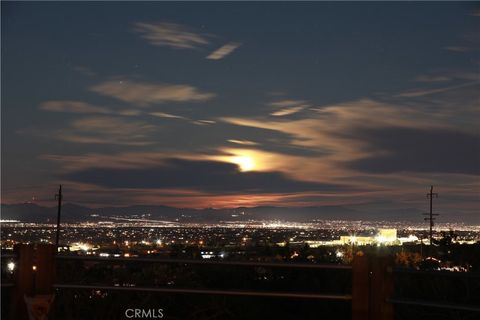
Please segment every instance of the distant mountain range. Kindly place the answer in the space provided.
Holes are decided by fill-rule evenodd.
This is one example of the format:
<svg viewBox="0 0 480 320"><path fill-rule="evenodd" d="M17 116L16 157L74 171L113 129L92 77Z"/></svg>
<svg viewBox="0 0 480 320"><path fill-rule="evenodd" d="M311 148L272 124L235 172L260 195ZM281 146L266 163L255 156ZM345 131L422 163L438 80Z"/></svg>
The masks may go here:
<svg viewBox="0 0 480 320"><path fill-rule="evenodd" d="M379 202L344 206L277 207L273 206L245 207L222 209L215 209L211 208L201 209L178 208L166 206L158 206L140 205L124 207L113 207L91 208L69 203L64 204L62 208L62 222L96 221L123 218L138 218L167 221L190 222L202 222L209 223L222 221L273 220L293 221L302 222L316 220L361 220L384 221L415 221L422 222L421 210L414 208L406 208L390 209L393 203ZM18 220L24 222L54 222L56 218L57 207L44 207L31 203L22 204L1 204L1 219L6 220Z"/></svg>

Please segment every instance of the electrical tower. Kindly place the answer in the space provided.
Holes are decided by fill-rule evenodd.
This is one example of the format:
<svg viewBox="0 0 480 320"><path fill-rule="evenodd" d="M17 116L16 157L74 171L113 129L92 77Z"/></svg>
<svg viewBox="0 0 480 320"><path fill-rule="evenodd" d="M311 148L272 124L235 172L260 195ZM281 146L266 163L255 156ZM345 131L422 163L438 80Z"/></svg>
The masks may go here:
<svg viewBox="0 0 480 320"><path fill-rule="evenodd" d="M438 193L433 193L433 186L431 186L430 191L427 195L427 199L428 197L430 201L430 208L429 213L425 213L422 215L426 215L429 217L424 218L425 221L429 221L430 225L429 233L430 245L434 244L433 243L433 232L434 220L435 220L434 216L438 216L440 214L434 214L433 211L433 197L438 198Z"/></svg>
<svg viewBox="0 0 480 320"><path fill-rule="evenodd" d="M58 203L57 220L56 239L55 245L56 245L58 251L59 240L60 232L60 220L61 216L62 196L62 185L60 185L59 188L59 193L55 195L55 198L58 199Z"/></svg>

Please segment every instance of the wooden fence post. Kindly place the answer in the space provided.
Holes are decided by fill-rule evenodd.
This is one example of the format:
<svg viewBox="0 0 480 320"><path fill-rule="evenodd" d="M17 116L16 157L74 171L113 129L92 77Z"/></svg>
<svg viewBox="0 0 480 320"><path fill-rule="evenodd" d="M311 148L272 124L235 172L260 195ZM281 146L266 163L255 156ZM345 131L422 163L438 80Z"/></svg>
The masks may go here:
<svg viewBox="0 0 480 320"><path fill-rule="evenodd" d="M371 262L371 289L370 298L371 296L370 307L371 319L380 320L394 320L394 314L393 305L386 301L393 293L394 286L392 268L393 264L390 258L386 257L374 257Z"/></svg>
<svg viewBox="0 0 480 320"><path fill-rule="evenodd" d="M369 302L370 290L369 267L368 258L364 254L359 252L354 258L352 268L352 320L369 320Z"/></svg>
<svg viewBox="0 0 480 320"><path fill-rule="evenodd" d="M36 294L51 294L53 291L53 285L55 277L55 262L56 246L52 244L38 244L37 246L35 258L36 258L36 267L37 267L35 279L35 288Z"/></svg>
<svg viewBox="0 0 480 320"><path fill-rule="evenodd" d="M15 274L15 285L12 296L12 309L10 314L13 320L26 320L28 317L26 306L24 299L24 295L32 295L34 290L34 272L33 268L34 264L34 244L18 244L13 248L17 256L17 262Z"/></svg>

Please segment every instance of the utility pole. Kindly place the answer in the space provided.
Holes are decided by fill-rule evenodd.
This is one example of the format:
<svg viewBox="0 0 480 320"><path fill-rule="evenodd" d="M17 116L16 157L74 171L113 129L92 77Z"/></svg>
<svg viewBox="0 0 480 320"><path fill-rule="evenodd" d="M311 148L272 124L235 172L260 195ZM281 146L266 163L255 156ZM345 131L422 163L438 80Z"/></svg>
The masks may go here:
<svg viewBox="0 0 480 320"><path fill-rule="evenodd" d="M440 214L434 214L433 211L433 197L437 198L438 197L438 193L433 193L433 186L431 186L430 191L427 195L427 199L428 197L430 201L430 208L429 213L425 213L422 215L428 215L428 217L424 218L425 221L429 221L430 227L429 233L430 245L431 246L433 242L433 232L434 220L435 220L434 216L438 216Z"/></svg>
<svg viewBox="0 0 480 320"><path fill-rule="evenodd" d="M59 193L55 195L55 198L58 199L58 203L57 220L56 238L56 242L55 243L58 251L59 242L60 230L61 206L62 206L62 185L59 185Z"/></svg>

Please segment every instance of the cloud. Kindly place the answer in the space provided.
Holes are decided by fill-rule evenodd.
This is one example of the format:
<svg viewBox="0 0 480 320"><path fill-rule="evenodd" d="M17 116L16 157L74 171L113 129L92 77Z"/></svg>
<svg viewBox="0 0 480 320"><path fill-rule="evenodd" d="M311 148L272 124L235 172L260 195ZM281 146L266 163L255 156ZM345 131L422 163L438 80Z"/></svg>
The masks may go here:
<svg viewBox="0 0 480 320"><path fill-rule="evenodd" d="M178 119L186 121L192 124L200 126L204 126L211 125L216 123L216 121L212 120L207 120L201 119L197 120L182 116L169 113L161 112L151 112L150 115L162 118L173 119Z"/></svg>
<svg viewBox="0 0 480 320"><path fill-rule="evenodd" d="M233 52L235 50L242 44L238 43L232 42L227 44L226 44L209 54L206 58L212 60L218 60L222 59Z"/></svg>
<svg viewBox="0 0 480 320"><path fill-rule="evenodd" d="M455 149L452 141L469 141L462 135L469 135L477 129L469 123L475 123L474 107L468 115L465 109L474 106L472 98L478 97L474 85L457 90L448 90L442 95L425 95L421 103L413 99L397 99L388 96L389 102L364 99L312 108L292 119L266 116L262 109L257 117L243 118L217 118L218 124L189 134L178 129L184 121L174 121L177 134L176 140L185 141L185 145L162 141L161 154L153 154L160 151L159 144L149 148L152 154L113 154L110 159L99 155L98 159L80 160L63 160L70 168L67 173L92 171L102 175L104 170L117 169L121 171L148 175L151 167L154 175L157 167L172 167L175 173L178 167L169 164L168 159L173 157L189 162L205 161L235 164L235 159L250 158L255 164L254 171L240 172L241 176L248 173L277 173L291 180L312 183L330 184L343 183L356 187L371 196L371 192L385 193L395 189L398 194L420 186L440 183L439 178L446 183L455 177L465 182L476 174L474 165L467 160L442 155L440 146L431 152L442 160L429 171L422 171L425 163L434 161L426 154L428 143L422 141L436 138L447 141L444 145L467 159L472 158L466 149L459 146ZM301 100L278 99L271 102L273 107L284 109L308 103ZM239 195L254 194L246 187L237 184L237 191L227 190L222 201L233 200ZM418 168L409 162L408 152L420 156ZM291 191L298 195L308 193L321 196L324 191L312 190L308 191ZM169 118L182 117L176 113L160 112L160 116ZM342 191L337 197L350 197L359 191ZM290 192L272 188L273 192L280 197L285 197ZM206 190L193 189L198 192L211 192L210 200L216 188L210 186ZM203 204L207 201L198 197L189 201ZM466 169L452 170L454 161ZM133 142L147 143L152 141L146 137ZM414 147L418 135L420 150ZM149 182L150 190L154 190L157 185ZM107 163L102 170L97 163ZM456 132L460 137L447 138ZM454 80L461 80L457 76L448 75ZM170 130L169 126L162 126L161 130ZM258 187L269 187L261 182ZM472 151L478 148L473 142ZM395 132L385 129L398 128ZM188 119L192 123L201 120ZM180 188L191 190L192 186ZM205 175L198 175L203 180ZM212 202L220 201L217 197ZM267 197L267 190L263 195Z"/></svg>
<svg viewBox="0 0 480 320"><path fill-rule="evenodd" d="M66 173L94 168L140 168L153 166L157 165L170 156L166 153L158 152L122 152L120 153L107 154L97 153L90 153L79 155L71 155L45 154L39 157L42 159L55 162L55 164L60 171Z"/></svg>
<svg viewBox="0 0 480 320"><path fill-rule="evenodd" d="M480 82L478 81L472 81L474 82L469 82L457 85L442 88L430 89L422 89L414 90L398 94L394 97L408 97L406 98L419 97L444 92L457 89L476 85L480 84Z"/></svg>
<svg viewBox="0 0 480 320"><path fill-rule="evenodd" d="M128 109L124 109L118 110L111 108L101 106L97 106L89 103L79 101L57 100L43 102L40 106L40 109L47 111L56 112L72 113L83 114L108 114L126 116L139 116L142 112L138 110Z"/></svg>
<svg viewBox="0 0 480 320"><path fill-rule="evenodd" d="M420 111L410 108L400 108L396 106L367 99L357 100L336 105L325 106L314 110L318 114L310 114L308 118L285 121L284 119L247 118L226 117L220 118L221 121L235 125L274 131L286 134L288 138L284 143L289 143L299 147L306 147L316 149L322 149L325 147L331 150L344 150L348 146L345 142L338 139L337 132L348 131L358 126L376 126L395 125L414 126L418 122L425 124L425 117ZM353 156L351 153L347 156Z"/></svg>
<svg viewBox="0 0 480 320"><path fill-rule="evenodd" d="M283 108L281 109L270 113L270 115L275 116L284 116L293 114L301 111L311 106L306 101L300 100L286 99L284 100L280 100L269 103L270 106L278 108Z"/></svg>
<svg viewBox="0 0 480 320"><path fill-rule="evenodd" d="M134 30L138 33L151 44L157 46L166 46L177 49L193 49L208 44L209 42L206 36L191 31L186 27L178 24L165 22L159 23L148 23L138 22L134 24Z"/></svg>
<svg viewBox="0 0 480 320"><path fill-rule="evenodd" d="M136 146L147 145L154 143L148 137L151 133L155 131L156 127L141 121L127 121L121 118L107 117L91 117L73 121L68 128L55 136L59 139L65 141L77 143L100 144L138 145Z"/></svg>
<svg viewBox="0 0 480 320"><path fill-rule="evenodd" d="M450 46L443 48L446 50L454 52L467 52L472 50L468 47L460 46Z"/></svg>
<svg viewBox="0 0 480 320"><path fill-rule="evenodd" d="M418 76L414 79L416 82L429 83L442 82L446 82L452 80L452 78L448 76L440 75L421 75L423 76Z"/></svg>
<svg viewBox="0 0 480 320"><path fill-rule="evenodd" d="M302 100L286 99L282 100L280 100L269 103L270 106L283 108L288 107L294 107L294 106L306 104L306 101Z"/></svg>
<svg viewBox="0 0 480 320"><path fill-rule="evenodd" d="M424 75L420 75L412 79L417 82L426 83L438 83L452 81L462 80L470 82L479 80L479 76L478 73L474 72L467 71L455 69L445 69L437 71L431 74Z"/></svg>
<svg viewBox="0 0 480 320"><path fill-rule="evenodd" d="M146 40L151 44L157 46L165 46L176 49L196 49L210 44L209 38L213 36L204 34L197 33L182 25L168 22L156 23L148 23L138 22L134 24L134 31L140 34L142 38ZM210 53L206 58L210 60L219 60L224 58L236 50L242 44L235 42L229 42Z"/></svg>
<svg viewBox="0 0 480 320"><path fill-rule="evenodd" d="M148 114L156 117L165 118L180 119L184 119L188 120L189 119L182 116L172 114L163 112L152 112Z"/></svg>
<svg viewBox="0 0 480 320"><path fill-rule="evenodd" d="M253 141L245 140L230 139L226 141L234 144L245 145L253 146L254 145L258 145L258 143Z"/></svg>
<svg viewBox="0 0 480 320"><path fill-rule="evenodd" d="M293 107L280 110L276 111L271 113L272 116L284 116L293 114L301 111L305 109L307 107L305 106L295 106L297 107Z"/></svg>
<svg viewBox="0 0 480 320"><path fill-rule="evenodd" d="M57 162L57 167L65 172L69 172L101 167L104 168L130 168L139 169L147 167L154 167L164 162L172 157L172 153L168 150L162 151L126 152L111 154L91 153L83 155L59 155L51 154L43 155L42 159ZM187 151L180 152L180 151L175 152L174 158L190 161L210 161L236 163L233 159L238 158L241 153L245 157L252 157L257 164L255 168L256 171L278 171L278 166L273 170L269 165L273 162L268 153L245 149L240 149L227 148L218 150L213 153L194 153Z"/></svg>
<svg viewBox="0 0 480 320"><path fill-rule="evenodd" d="M136 104L140 106L146 106L157 103L176 102L199 102L206 101L216 96L212 93L201 92L196 88L189 85L177 84L152 83L128 81L129 80L121 80L113 81L113 80L98 84L92 87L91 90L99 94L111 97L122 101Z"/></svg>
<svg viewBox="0 0 480 320"><path fill-rule="evenodd" d="M109 109L104 107L97 106L87 103L78 101L58 100L54 100L50 101L46 101L40 105L40 109L48 111L56 112L79 113L90 113L109 114L113 112Z"/></svg>
<svg viewBox="0 0 480 320"><path fill-rule="evenodd" d="M201 119L199 120L193 120L190 122L196 125L202 126L214 124L217 122L213 120L207 120Z"/></svg>
<svg viewBox="0 0 480 320"><path fill-rule="evenodd" d="M87 76L92 77L96 76L96 73L91 70L90 68L83 66L74 66L72 69L77 72L83 75Z"/></svg>
<svg viewBox="0 0 480 320"><path fill-rule="evenodd" d="M448 173L480 175L480 135L445 129L432 129L389 127L387 128L374 128L355 130L352 134L368 143L369 156L349 162L349 166L357 170L373 173L413 172L434 173Z"/></svg>
<svg viewBox="0 0 480 320"><path fill-rule="evenodd" d="M142 114L142 112L138 110L126 109L125 110L121 110L116 112L116 114L126 116L137 116Z"/></svg>
<svg viewBox="0 0 480 320"><path fill-rule="evenodd" d="M260 117L252 118L241 118L227 117L219 119L230 124L255 129L265 130L265 134L273 132L284 135L283 145L291 147L305 148L315 153L300 157L285 159L285 154L274 154L266 162L271 170L278 170L291 173L297 178L308 180L314 179L330 182L345 178L350 179L363 170L358 166L346 164L346 159L354 163L376 156L381 155L381 150L388 154L397 147L395 139L385 148L372 149L371 142L375 138L361 133L370 130L379 129L375 133L384 138L387 132L380 129L388 127L396 128L400 127L404 130L430 130L438 135L439 140L443 139L442 130L451 131L459 130L457 124L452 122L452 117L459 117L455 115L449 115L452 102L450 98L443 104L450 104L450 108L445 109L436 102L431 102L435 108L435 113L431 113L431 107L416 103L410 104L392 104L366 99L322 107L317 110L317 114L309 114L308 118L302 118L290 120ZM478 117L472 117L462 120L462 130L466 132L475 132L476 126L472 125ZM455 112L464 112L470 105L466 103L459 105ZM478 145L472 144L470 148L478 150ZM416 144L413 136L409 144ZM450 92L455 93L454 98L458 100L458 92ZM467 168L466 160L460 164ZM263 142L259 149L265 149Z"/></svg>
<svg viewBox="0 0 480 320"><path fill-rule="evenodd" d="M119 188L139 188L178 189L196 190L203 192L212 192L216 194L249 193L261 194L266 193L314 191L329 192L352 189L346 185L326 184L296 180L278 172L241 172L236 164L213 161L193 161L181 159L167 159L161 164L154 167L134 169L93 168L68 174L64 177L75 182L88 183L104 187Z"/></svg>

